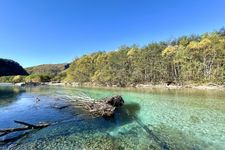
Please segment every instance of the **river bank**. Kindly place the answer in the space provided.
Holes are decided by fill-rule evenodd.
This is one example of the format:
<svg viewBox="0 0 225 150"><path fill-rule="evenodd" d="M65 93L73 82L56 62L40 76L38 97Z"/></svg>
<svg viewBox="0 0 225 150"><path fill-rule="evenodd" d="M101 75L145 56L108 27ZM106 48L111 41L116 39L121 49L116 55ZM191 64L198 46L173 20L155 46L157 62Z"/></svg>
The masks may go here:
<svg viewBox="0 0 225 150"><path fill-rule="evenodd" d="M176 89L192 89L209 90L225 90L225 85L219 85L210 83L208 84L204 84L200 85L194 84L181 85L177 85L157 84L156 85L152 84L137 84L136 86L132 86L122 87L125 88L135 88L142 89L155 88L159 88ZM80 84L75 82L73 83L54 83L50 82L45 84L52 86L64 86L79 87L83 87L102 88L102 87L107 88L122 88L115 85L111 86L105 86L97 84L90 83L86 83Z"/></svg>
<svg viewBox="0 0 225 150"><path fill-rule="evenodd" d="M171 85L163 84L138 84L135 86L131 86L123 87L123 88L146 89L158 88L171 89L191 89L208 90L225 90L225 85L210 84L210 83L208 84L203 84L199 85L195 84L179 85L174 85L176 84ZM26 86L30 87L31 86L60 86L77 87L84 87L101 88L122 88L115 85L111 86L105 86L97 84L89 83L84 83L82 84L74 82L75 83L62 83L64 82L56 83L52 82L38 83L27 83L21 82L23 83L0 83L0 86L18 86L22 87Z"/></svg>

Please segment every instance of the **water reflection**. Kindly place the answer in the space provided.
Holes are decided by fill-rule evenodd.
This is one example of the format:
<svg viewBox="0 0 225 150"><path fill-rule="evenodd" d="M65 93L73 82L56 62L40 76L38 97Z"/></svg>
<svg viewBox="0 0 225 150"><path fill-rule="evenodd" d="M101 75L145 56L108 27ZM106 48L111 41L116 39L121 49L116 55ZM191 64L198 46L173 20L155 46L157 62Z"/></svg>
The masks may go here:
<svg viewBox="0 0 225 150"><path fill-rule="evenodd" d="M17 99L16 97L23 93L24 92L26 91L24 90L23 90L17 87L1 87L0 85L0 107L7 105L8 105L14 101L18 100Z"/></svg>

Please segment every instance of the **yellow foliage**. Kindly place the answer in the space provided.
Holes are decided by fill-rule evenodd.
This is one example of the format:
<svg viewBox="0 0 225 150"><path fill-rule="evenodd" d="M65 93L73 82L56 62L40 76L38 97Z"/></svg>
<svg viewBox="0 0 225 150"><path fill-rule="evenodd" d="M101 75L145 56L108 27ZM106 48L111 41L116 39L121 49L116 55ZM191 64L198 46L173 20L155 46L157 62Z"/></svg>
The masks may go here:
<svg viewBox="0 0 225 150"><path fill-rule="evenodd" d="M129 57L132 57L136 55L137 51L135 49L131 48L127 53L128 58Z"/></svg>
<svg viewBox="0 0 225 150"><path fill-rule="evenodd" d="M204 49L211 46L211 42L212 44L211 40L207 39L209 38L205 38L203 39L199 42L199 46L197 46L201 49Z"/></svg>
<svg viewBox="0 0 225 150"><path fill-rule="evenodd" d="M165 57L170 56L174 54L175 54L178 48L178 46L169 46L162 52L162 56L167 56Z"/></svg>
<svg viewBox="0 0 225 150"><path fill-rule="evenodd" d="M23 82L24 78L23 76L19 75L15 76L14 76L12 80L15 84L16 83Z"/></svg>
<svg viewBox="0 0 225 150"><path fill-rule="evenodd" d="M192 42L191 41L187 47L187 49L191 50L195 50L199 48L199 42L193 41Z"/></svg>
<svg viewBox="0 0 225 150"><path fill-rule="evenodd" d="M211 46L212 43L210 39L206 38L202 39L200 42L194 41L190 42L190 44L186 47L190 50L199 50L199 49L203 50Z"/></svg>

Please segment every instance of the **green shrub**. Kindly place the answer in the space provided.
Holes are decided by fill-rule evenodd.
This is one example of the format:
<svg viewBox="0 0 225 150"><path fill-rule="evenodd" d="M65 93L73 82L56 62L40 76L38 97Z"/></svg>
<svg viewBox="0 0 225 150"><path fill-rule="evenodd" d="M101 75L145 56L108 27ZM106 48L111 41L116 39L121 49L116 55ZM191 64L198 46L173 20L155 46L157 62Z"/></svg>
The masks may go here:
<svg viewBox="0 0 225 150"><path fill-rule="evenodd" d="M47 75L30 75L26 77L25 80L27 82L49 82L51 79L51 77Z"/></svg>
<svg viewBox="0 0 225 150"><path fill-rule="evenodd" d="M15 83L24 82L25 80L25 76L18 75L16 76L15 76L12 78L12 82Z"/></svg>
<svg viewBox="0 0 225 150"><path fill-rule="evenodd" d="M12 83L13 76L1 76L0 78L0 82L3 83Z"/></svg>

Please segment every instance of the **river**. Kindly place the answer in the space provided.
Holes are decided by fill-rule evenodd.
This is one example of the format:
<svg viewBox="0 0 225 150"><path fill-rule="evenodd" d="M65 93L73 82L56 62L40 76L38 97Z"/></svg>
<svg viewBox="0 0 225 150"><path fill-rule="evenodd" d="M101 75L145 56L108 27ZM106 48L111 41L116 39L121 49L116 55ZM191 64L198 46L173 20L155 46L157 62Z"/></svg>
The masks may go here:
<svg viewBox="0 0 225 150"><path fill-rule="evenodd" d="M40 130L24 131L13 133L0 137L0 144L0 149L42 149L114 149L196 149L225 149L225 92L222 90L204 90L182 89L113 89L56 87L44 87L24 88L14 87L6 85L0 87L0 129L16 127L20 127L13 120L18 120L36 124L39 122L47 122L53 125ZM63 109L57 109L52 106L61 106L66 105L72 99L76 99L76 97L85 95L97 100L107 96L120 95L125 99L125 105L117 110L113 118L93 118L86 112L78 108L70 107ZM37 103L37 98L40 99Z"/></svg>

